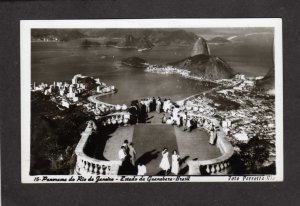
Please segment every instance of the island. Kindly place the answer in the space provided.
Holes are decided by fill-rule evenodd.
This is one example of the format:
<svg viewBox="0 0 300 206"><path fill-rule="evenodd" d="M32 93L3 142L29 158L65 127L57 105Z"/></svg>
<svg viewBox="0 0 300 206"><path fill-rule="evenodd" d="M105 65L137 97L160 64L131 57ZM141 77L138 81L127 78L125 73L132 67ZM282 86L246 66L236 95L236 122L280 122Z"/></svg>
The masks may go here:
<svg viewBox="0 0 300 206"><path fill-rule="evenodd" d="M137 68L145 68L149 65L146 61L146 60L143 59L138 57L131 57L121 60L121 62L123 65Z"/></svg>

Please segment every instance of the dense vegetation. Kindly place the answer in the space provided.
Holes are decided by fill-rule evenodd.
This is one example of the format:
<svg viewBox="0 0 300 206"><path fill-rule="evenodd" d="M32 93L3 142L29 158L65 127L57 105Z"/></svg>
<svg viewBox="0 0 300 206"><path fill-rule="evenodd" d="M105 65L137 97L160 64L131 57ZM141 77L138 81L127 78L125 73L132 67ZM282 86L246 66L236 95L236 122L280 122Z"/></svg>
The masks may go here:
<svg viewBox="0 0 300 206"><path fill-rule="evenodd" d="M74 152L76 146L80 138L80 132L84 130L85 126L85 122L91 119L91 117L83 112L80 108L74 107L70 109L60 110L57 107L55 103L51 102L49 96L46 96L39 92L33 92L31 95L31 137L31 156L30 175L48 174L71 174L77 160L76 159Z"/></svg>
<svg viewBox="0 0 300 206"><path fill-rule="evenodd" d="M236 153L232 160L233 162L232 166L237 166L234 168L234 173L237 174L275 174L276 170L276 168L275 163L265 165L265 163L269 161L268 160L270 156L269 150L272 146L269 140L267 140L256 136L252 138L251 138L248 143L240 143L236 145L240 148L240 151Z"/></svg>

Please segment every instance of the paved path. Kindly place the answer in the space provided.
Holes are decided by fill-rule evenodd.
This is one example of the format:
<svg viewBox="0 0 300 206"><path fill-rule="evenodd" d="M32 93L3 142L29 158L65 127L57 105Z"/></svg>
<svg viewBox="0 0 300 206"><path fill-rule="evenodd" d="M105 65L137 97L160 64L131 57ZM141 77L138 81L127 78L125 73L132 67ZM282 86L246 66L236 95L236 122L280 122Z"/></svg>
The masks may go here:
<svg viewBox="0 0 300 206"><path fill-rule="evenodd" d="M126 139L130 142L132 142L133 134L134 130L134 126L129 126L125 127L119 127L115 132L110 135L112 137L107 140L103 155L106 159L111 160L117 160L119 159L118 154L118 152L124 141Z"/></svg>
<svg viewBox="0 0 300 206"><path fill-rule="evenodd" d="M133 141L135 144L135 149L137 153L137 163L140 162L145 165L147 169L147 175L155 175L164 174L159 166L160 162L161 162L162 156L161 152L165 146L169 151L169 161L171 165L171 153L175 148L178 152L178 148L173 126L169 125L163 125L159 124L155 125L149 124L141 124L135 126L134 133Z"/></svg>

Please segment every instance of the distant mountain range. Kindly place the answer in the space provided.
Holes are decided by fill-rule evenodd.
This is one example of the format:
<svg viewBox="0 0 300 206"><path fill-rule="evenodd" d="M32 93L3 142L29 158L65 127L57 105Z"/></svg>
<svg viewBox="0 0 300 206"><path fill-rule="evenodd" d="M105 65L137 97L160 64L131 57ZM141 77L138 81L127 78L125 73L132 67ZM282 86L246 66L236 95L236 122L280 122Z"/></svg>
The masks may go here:
<svg viewBox="0 0 300 206"><path fill-rule="evenodd" d="M125 44L129 42L127 38L124 43L123 39L131 36L141 43L133 43L133 44L141 45L145 44L168 45L192 45L197 40L198 36L191 32L179 29L32 29L32 39L40 39L50 37L55 37L62 41L67 41L82 38L91 38L106 37L108 41L118 41L119 44ZM115 39L122 39L121 42Z"/></svg>
<svg viewBox="0 0 300 206"><path fill-rule="evenodd" d="M184 44L192 45L198 39L197 35L192 32L189 32L185 30L181 29L103 29L99 30L95 29L96 30L84 30L83 32L86 36L101 37L119 38L123 38L127 35L130 35L136 38L147 37L147 38L150 42L154 44L165 45L173 45L181 44L186 45Z"/></svg>
<svg viewBox="0 0 300 206"><path fill-rule="evenodd" d="M75 29L32 29L31 33L32 39L33 40L40 40L44 38L51 38L55 37L56 38L60 41L68 41L85 37L87 36L80 31Z"/></svg>
<svg viewBox="0 0 300 206"><path fill-rule="evenodd" d="M153 45L146 36L142 37L137 37L137 38L131 35L126 35L124 39L119 43L116 46L120 48L128 48L145 49L150 49L154 46Z"/></svg>

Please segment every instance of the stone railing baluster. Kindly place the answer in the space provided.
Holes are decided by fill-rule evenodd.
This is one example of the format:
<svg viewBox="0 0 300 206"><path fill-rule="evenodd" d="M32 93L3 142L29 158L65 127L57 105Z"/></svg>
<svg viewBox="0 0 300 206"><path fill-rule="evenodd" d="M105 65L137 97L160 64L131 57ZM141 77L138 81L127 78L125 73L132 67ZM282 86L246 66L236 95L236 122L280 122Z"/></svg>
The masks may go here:
<svg viewBox="0 0 300 206"><path fill-rule="evenodd" d="M206 171L209 175L211 171L210 170L210 166L208 164L206 167Z"/></svg>
<svg viewBox="0 0 300 206"><path fill-rule="evenodd" d="M87 174L100 175L117 175L118 173L119 168L121 164L121 161L105 161L92 158L86 155L83 151L84 148L90 135L91 135L93 131L91 127L90 126L91 124L89 123L84 132L82 132L80 141L79 142L76 147L75 152L77 156L77 160L75 168L75 173L78 174L83 175ZM116 168L112 170L111 168Z"/></svg>
<svg viewBox="0 0 300 206"><path fill-rule="evenodd" d="M216 172L219 172L220 171L220 167L219 164L216 164Z"/></svg>
<svg viewBox="0 0 300 206"><path fill-rule="evenodd" d="M211 172L214 173L216 172L215 165L212 164L211 167Z"/></svg>

